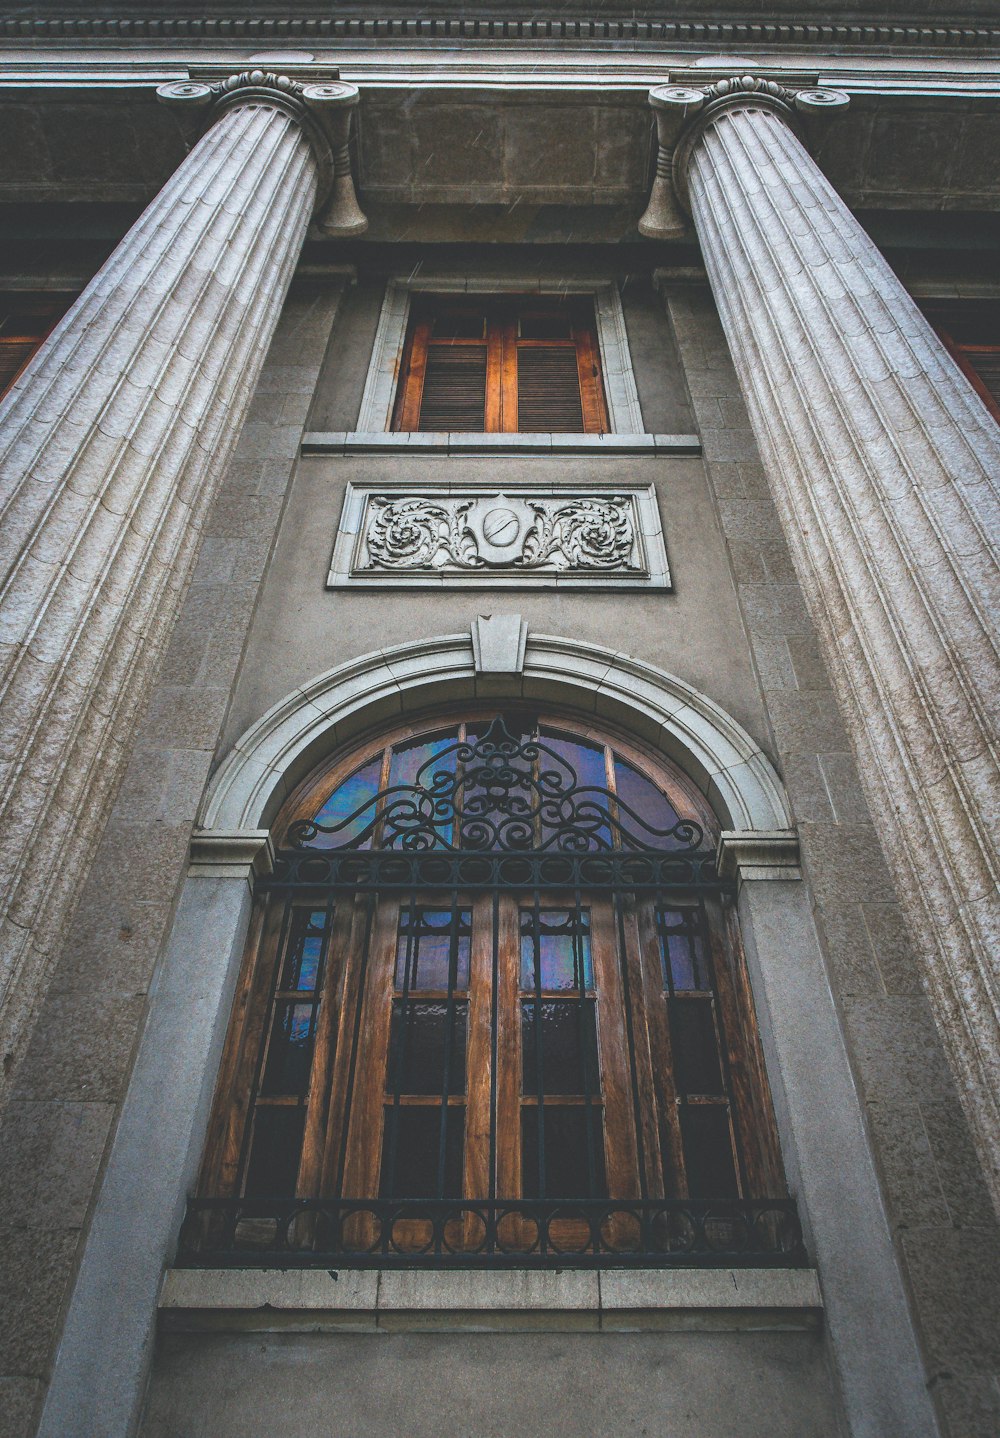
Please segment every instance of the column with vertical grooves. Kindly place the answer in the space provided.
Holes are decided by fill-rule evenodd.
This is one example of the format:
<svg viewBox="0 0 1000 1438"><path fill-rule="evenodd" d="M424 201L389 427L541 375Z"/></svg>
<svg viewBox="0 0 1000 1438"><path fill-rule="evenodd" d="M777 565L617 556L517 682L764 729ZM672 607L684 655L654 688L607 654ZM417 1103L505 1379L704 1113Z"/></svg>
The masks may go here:
<svg viewBox="0 0 1000 1438"><path fill-rule="evenodd" d="M290 81L272 104L266 87L278 77L255 75L256 87L229 82L217 117L30 364L0 408L0 883L5 899L0 931L0 1052L8 1071L26 1039L128 756L133 729L186 587L207 513L245 415L301 249L320 185L323 158L309 136L306 110Z"/></svg>
<svg viewBox="0 0 1000 1438"><path fill-rule="evenodd" d="M859 762L874 820L922 958L924 978L995 1199L1000 1203L1000 1015L997 715L1000 711L997 635L1000 431L879 252L798 140L791 105L732 92L705 110L690 132L680 163L712 288L790 551Z"/></svg>

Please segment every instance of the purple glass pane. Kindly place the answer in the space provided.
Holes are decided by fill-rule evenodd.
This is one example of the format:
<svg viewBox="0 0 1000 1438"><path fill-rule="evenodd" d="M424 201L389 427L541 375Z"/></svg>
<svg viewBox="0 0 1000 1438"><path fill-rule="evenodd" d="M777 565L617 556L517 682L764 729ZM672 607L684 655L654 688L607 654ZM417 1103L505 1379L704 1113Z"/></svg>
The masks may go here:
<svg viewBox="0 0 1000 1438"><path fill-rule="evenodd" d="M594 988L590 942L589 911L543 909L536 914L532 909L521 910L521 970L520 983L522 990L562 991Z"/></svg>
<svg viewBox="0 0 1000 1438"><path fill-rule="evenodd" d="M419 909L413 917L406 910L400 919L395 976L395 987L401 991L407 984L406 970L409 963L409 989L447 991L453 953L455 965L451 987L460 990L468 988L471 933L471 914L469 910L443 910Z"/></svg>
<svg viewBox="0 0 1000 1438"><path fill-rule="evenodd" d="M676 810L656 786L631 765L615 755L615 776L617 793L621 804L620 819L623 830L640 844L662 847L662 840L658 843L659 836L673 828L679 820Z"/></svg>
<svg viewBox="0 0 1000 1438"><path fill-rule="evenodd" d="M542 731L541 741L544 745L539 766L542 773L551 773L559 790L575 789L585 791L576 794L572 802L575 830L583 826L593 834L592 848L605 849L611 846L611 831L606 819L608 809L607 778L603 746L597 746ZM555 839L557 848L559 817L554 804L549 810L543 810L542 822L543 841Z"/></svg>

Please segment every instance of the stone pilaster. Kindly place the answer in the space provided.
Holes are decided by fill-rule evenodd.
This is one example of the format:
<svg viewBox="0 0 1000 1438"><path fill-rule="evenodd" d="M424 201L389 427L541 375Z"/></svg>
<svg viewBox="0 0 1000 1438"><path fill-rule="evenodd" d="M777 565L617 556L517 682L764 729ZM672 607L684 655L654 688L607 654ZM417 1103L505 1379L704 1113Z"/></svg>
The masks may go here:
<svg viewBox="0 0 1000 1438"><path fill-rule="evenodd" d="M204 521L252 396L311 217L321 202L321 223L333 234L364 229L345 164L346 127L358 92L345 85L301 86L284 77L254 71L213 86L185 83L164 87L161 98L200 110L212 123L36 356L0 408L0 888L5 898L0 928L0 1046L6 1075L24 1043L128 756L131 736L192 570Z"/></svg>
<svg viewBox="0 0 1000 1438"><path fill-rule="evenodd" d="M1000 710L1000 675L996 639L999 430L885 261L801 143L801 124L813 114L847 104L836 92L789 93L770 83L747 78L721 82L699 100L688 91L660 91L661 103L697 116L679 136L673 160L673 183L694 219L712 288L798 575L858 758L872 813L923 959L925 981L995 1198L1000 1201L1000 1004L996 718ZM661 196L646 229L654 234L656 213L666 213Z"/></svg>

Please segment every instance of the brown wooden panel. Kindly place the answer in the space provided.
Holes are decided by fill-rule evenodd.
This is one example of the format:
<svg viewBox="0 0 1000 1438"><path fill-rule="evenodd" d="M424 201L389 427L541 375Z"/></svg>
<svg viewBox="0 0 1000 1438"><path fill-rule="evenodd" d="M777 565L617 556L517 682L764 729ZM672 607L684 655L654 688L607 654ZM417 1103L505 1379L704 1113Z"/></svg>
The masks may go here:
<svg viewBox="0 0 1000 1438"><path fill-rule="evenodd" d="M605 1111L605 1160L609 1196L615 1198L634 1198L640 1195L637 1144L633 1112L632 1090L619 956L619 941L613 901L593 896L587 904L591 915L591 947L597 996L597 1020L600 1069Z"/></svg>

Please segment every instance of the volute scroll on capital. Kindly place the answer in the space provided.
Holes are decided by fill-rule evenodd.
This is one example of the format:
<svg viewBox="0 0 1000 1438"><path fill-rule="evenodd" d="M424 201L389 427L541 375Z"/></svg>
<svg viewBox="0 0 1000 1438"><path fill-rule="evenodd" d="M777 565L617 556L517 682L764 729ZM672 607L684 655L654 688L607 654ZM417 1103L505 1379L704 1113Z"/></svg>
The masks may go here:
<svg viewBox="0 0 1000 1438"><path fill-rule="evenodd" d="M808 145L816 120L844 111L850 100L844 92L820 88L792 91L771 80L752 76L736 76L718 81L702 90L673 84L651 88L648 99L656 117L658 150L656 170L648 205L638 224L639 232L649 238L679 238L687 231L690 208L687 189L688 164L695 143L721 111L735 108L776 111L804 144Z"/></svg>
<svg viewBox="0 0 1000 1438"><path fill-rule="evenodd" d="M276 72L254 69L233 74L213 84L196 80L170 82L157 88L158 101L185 111L195 119L199 134L223 112L243 106L275 109L292 117L302 128L311 145L319 169L315 223L325 236L344 237L362 234L369 224L359 205L353 183L348 149L352 111L359 101L359 88L336 79L308 84Z"/></svg>

